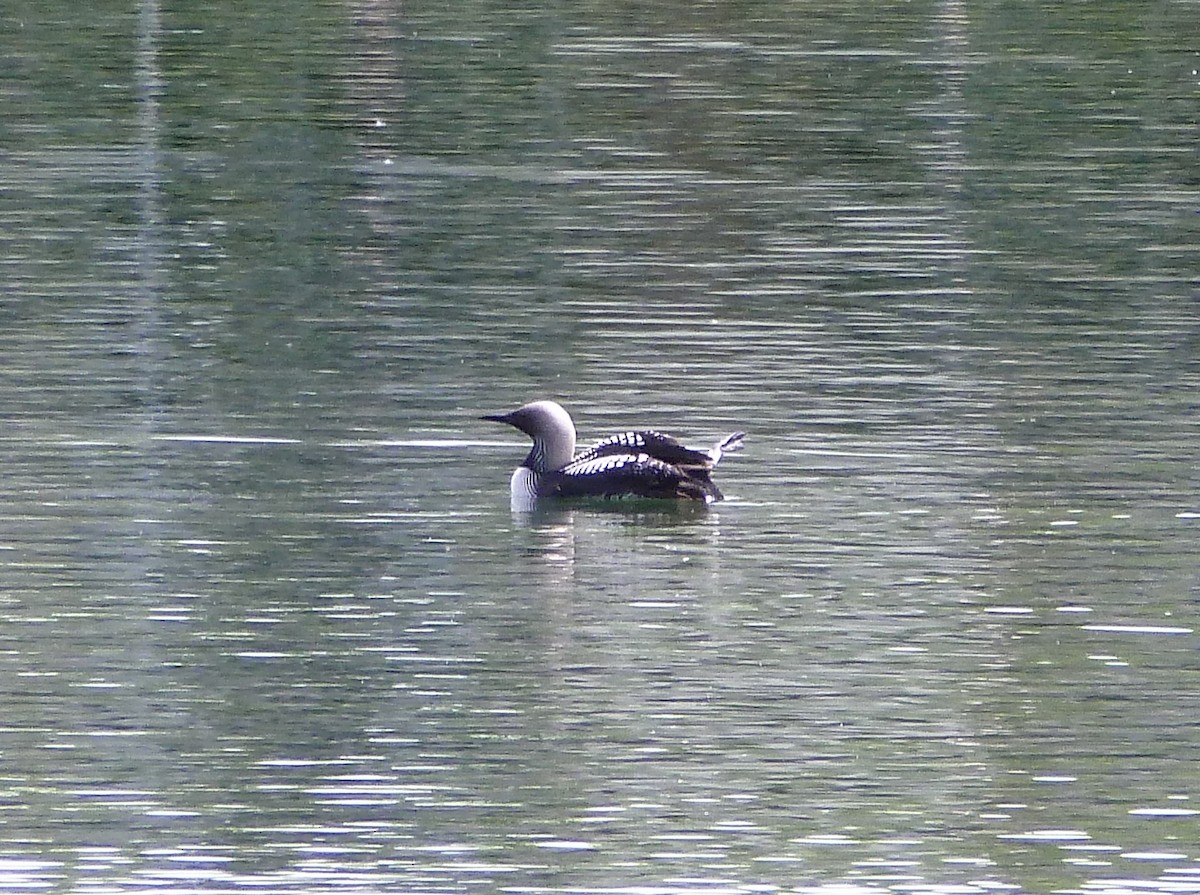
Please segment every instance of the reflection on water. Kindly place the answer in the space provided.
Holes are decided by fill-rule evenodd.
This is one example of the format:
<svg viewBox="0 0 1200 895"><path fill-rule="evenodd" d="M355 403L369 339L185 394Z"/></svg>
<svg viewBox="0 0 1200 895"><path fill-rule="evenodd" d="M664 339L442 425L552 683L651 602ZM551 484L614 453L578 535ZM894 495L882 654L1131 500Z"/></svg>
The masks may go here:
<svg viewBox="0 0 1200 895"><path fill-rule="evenodd" d="M8 22L1 245L7 287L0 574L0 888L304 891L328 887L414 891L1200 892L1196 802L1197 361L1194 73L1184 4L1130 19L1096 6L973 9L954 2L866 8L469 10L389 6L264 9L252 19L212 9L166 10L148 0L134 13L79 7L77 29L32 13ZM565 507L513 516L507 480L520 451L476 417L534 396L570 403L584 440L620 427L659 427L696 441L746 429L748 450L720 470L727 500L712 507Z"/></svg>

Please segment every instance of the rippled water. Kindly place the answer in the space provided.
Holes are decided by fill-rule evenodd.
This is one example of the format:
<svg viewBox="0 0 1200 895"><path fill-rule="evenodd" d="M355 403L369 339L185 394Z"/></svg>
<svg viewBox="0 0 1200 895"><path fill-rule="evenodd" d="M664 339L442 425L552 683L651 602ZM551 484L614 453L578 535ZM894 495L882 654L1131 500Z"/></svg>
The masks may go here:
<svg viewBox="0 0 1200 895"><path fill-rule="evenodd" d="M3 15L5 123L0 142L4 428L0 435L0 889L73 891L734 892L1200 892L1197 416L1200 388L1194 7L1188 3L969 8L961 4L513 9L380 4L164 9L147 0L135 10L48 7ZM572 409L584 442L625 426L658 426L701 445L737 427L750 437L718 470L728 500L712 508L566 508L526 517L508 512L507 477L527 450L520 435L477 417L550 396Z"/></svg>

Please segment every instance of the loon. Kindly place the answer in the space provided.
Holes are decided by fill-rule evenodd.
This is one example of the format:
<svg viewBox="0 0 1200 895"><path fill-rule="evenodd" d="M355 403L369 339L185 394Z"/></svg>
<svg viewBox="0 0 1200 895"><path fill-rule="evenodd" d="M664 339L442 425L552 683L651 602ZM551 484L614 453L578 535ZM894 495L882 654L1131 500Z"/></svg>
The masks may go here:
<svg viewBox="0 0 1200 895"><path fill-rule="evenodd" d="M724 499L709 475L725 453L741 449L745 433L735 431L706 451L690 449L671 436L653 430L629 431L609 436L576 455L576 429L568 412L555 401L545 400L530 403L508 413L482 416L484 420L509 424L534 439L530 453L511 476L510 491L512 509L530 508L541 498L604 497L637 497L694 500L710 503Z"/></svg>

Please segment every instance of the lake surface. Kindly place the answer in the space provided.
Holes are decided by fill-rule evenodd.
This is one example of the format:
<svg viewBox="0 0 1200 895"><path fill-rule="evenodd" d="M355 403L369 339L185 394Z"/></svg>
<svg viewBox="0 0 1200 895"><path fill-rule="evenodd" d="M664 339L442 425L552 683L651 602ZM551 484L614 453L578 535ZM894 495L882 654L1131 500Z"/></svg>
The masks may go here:
<svg viewBox="0 0 1200 895"><path fill-rule="evenodd" d="M0 569L0 890L80 892L951 893L1200 893L1200 353L1200 85L1196 3L800 4L534 6L270 2L226 9L143 3L51 4L1 14L0 222L3 296ZM573 411L583 443L630 426L656 426L702 447L735 428L750 434L716 476L728 499L712 507L567 507L527 516L509 512L507 479L528 448L520 433L478 419L546 396Z"/></svg>

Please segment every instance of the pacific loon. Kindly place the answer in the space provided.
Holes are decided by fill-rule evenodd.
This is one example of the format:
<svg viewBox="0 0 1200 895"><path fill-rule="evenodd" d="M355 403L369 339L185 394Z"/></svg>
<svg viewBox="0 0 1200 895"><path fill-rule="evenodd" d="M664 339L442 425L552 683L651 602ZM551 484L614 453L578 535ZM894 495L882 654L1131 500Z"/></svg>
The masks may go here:
<svg viewBox="0 0 1200 895"><path fill-rule="evenodd" d="M742 448L744 432L731 433L706 451L690 449L669 435L650 430L624 432L607 437L576 455L576 430L570 414L556 402L545 400L529 403L507 414L487 415L481 419L509 424L530 436L534 442L528 456L513 474L509 485L512 509L528 509L544 498L599 497L636 497L696 500L711 503L724 498L709 476L724 454Z"/></svg>

